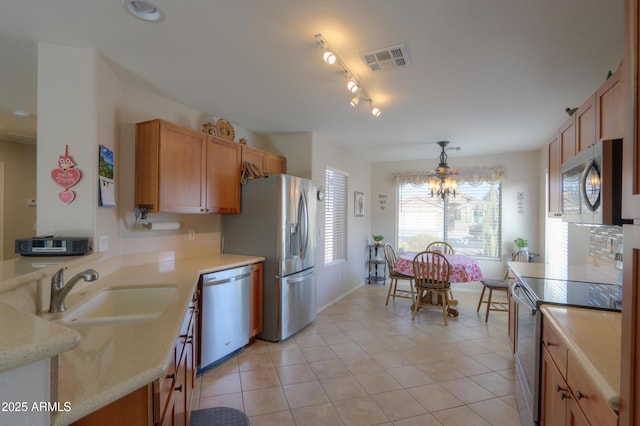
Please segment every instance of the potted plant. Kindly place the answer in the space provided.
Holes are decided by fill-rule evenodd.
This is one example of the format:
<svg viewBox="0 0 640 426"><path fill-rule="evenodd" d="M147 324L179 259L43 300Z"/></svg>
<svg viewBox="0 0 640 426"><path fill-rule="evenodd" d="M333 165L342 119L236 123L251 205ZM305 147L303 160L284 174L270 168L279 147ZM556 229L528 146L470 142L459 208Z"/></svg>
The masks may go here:
<svg viewBox="0 0 640 426"><path fill-rule="evenodd" d="M376 245L381 245L384 238L384 236L382 235L375 235L375 233L372 237L375 242Z"/></svg>
<svg viewBox="0 0 640 426"><path fill-rule="evenodd" d="M514 244L515 244L517 250L521 250L528 251L528 240L519 237L514 240Z"/></svg>

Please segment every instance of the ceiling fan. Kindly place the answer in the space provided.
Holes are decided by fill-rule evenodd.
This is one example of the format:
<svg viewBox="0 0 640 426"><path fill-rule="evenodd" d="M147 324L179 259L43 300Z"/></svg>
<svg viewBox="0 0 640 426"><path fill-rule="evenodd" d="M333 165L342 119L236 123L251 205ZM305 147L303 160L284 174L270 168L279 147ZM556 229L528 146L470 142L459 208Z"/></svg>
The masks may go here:
<svg viewBox="0 0 640 426"><path fill-rule="evenodd" d="M441 179L454 175L458 174L458 170L449 166L447 160L448 156L446 152L446 147L451 142L447 141L440 141L436 143L441 147L441 152L439 158L439 162L438 166L434 169L430 171L433 175Z"/></svg>

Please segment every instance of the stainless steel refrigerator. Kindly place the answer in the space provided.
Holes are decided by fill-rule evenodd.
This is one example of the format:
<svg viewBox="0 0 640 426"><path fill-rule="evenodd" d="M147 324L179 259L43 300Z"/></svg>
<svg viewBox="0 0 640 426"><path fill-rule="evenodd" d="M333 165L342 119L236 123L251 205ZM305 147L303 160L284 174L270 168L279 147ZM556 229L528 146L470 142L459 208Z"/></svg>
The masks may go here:
<svg viewBox="0 0 640 426"><path fill-rule="evenodd" d="M286 339L302 329L316 318L316 286L315 267L316 245L316 188L310 180L293 176L277 174L263 179L252 179L242 186L241 213L223 215L223 251L230 253L265 256L266 260L264 266L263 332L256 336L264 340L277 341Z"/></svg>

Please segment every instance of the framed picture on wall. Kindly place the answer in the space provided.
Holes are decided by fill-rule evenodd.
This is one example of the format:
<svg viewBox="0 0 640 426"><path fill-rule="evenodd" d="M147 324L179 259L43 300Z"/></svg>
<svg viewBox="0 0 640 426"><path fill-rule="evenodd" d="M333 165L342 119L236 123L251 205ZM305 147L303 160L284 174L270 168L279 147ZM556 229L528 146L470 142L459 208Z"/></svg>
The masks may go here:
<svg viewBox="0 0 640 426"><path fill-rule="evenodd" d="M364 215L364 193L355 191L357 192L354 192L354 216L359 217L363 217Z"/></svg>

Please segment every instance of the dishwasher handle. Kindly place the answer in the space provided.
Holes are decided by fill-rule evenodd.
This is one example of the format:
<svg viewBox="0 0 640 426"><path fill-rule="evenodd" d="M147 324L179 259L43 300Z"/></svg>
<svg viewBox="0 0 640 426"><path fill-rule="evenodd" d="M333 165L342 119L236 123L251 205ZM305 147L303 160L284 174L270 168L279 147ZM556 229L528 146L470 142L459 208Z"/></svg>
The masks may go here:
<svg viewBox="0 0 640 426"><path fill-rule="evenodd" d="M250 276L251 272L251 266L245 266L245 267L211 273L202 275L202 281L204 286L218 285L232 282L244 279Z"/></svg>

